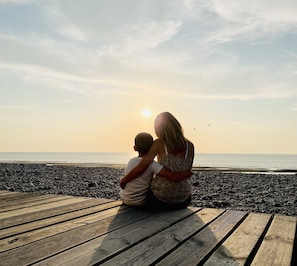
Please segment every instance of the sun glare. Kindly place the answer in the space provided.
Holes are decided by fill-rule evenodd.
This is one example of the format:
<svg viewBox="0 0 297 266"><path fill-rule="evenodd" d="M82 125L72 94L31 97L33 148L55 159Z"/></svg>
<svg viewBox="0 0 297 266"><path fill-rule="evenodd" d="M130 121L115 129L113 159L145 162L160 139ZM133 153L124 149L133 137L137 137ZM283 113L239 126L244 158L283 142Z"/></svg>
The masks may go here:
<svg viewBox="0 0 297 266"><path fill-rule="evenodd" d="M147 109L143 109L141 112L142 116L147 117L145 118L149 118L150 117L152 112L150 111L152 110Z"/></svg>

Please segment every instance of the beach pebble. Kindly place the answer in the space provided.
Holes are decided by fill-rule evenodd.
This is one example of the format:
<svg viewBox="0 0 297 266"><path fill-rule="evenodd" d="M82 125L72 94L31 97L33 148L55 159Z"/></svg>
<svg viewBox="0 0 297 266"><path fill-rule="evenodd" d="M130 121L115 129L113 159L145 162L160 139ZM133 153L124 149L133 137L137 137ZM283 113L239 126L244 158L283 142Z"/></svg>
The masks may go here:
<svg viewBox="0 0 297 266"><path fill-rule="evenodd" d="M297 174L268 174L214 171L202 171L194 170L191 178L192 190L192 206L228 209L244 211L288 215L297 216ZM0 190L28 192L36 192L48 194L58 194L100 198L119 199L119 180L124 174L124 168L71 166L67 165L27 164L0 163Z"/></svg>

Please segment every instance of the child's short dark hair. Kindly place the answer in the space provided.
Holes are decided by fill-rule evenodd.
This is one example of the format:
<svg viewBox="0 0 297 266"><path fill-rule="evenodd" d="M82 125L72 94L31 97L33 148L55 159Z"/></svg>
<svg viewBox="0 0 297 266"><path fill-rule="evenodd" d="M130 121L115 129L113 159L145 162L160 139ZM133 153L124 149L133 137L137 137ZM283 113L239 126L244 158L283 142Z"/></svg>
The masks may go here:
<svg viewBox="0 0 297 266"><path fill-rule="evenodd" d="M144 132L137 134L137 136L135 138L135 145L137 149L138 152L143 155L147 153L152 145L153 143L153 138L150 134Z"/></svg>

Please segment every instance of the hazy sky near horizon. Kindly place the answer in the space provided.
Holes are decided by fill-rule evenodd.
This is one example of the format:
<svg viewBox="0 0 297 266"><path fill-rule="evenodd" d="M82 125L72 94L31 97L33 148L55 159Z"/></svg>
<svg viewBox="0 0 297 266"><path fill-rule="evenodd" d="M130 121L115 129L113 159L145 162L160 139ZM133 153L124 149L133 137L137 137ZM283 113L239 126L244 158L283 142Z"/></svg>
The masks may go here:
<svg viewBox="0 0 297 266"><path fill-rule="evenodd" d="M67 0L0 0L0 151L131 151L135 134L143 130L154 134L153 124L154 118L159 112L170 111L182 124L186 136L195 144L196 152L249 153L297 153L297 2L293 0L231 0L142 0L103 0L99 1ZM151 109L151 117L142 116L142 109Z"/></svg>

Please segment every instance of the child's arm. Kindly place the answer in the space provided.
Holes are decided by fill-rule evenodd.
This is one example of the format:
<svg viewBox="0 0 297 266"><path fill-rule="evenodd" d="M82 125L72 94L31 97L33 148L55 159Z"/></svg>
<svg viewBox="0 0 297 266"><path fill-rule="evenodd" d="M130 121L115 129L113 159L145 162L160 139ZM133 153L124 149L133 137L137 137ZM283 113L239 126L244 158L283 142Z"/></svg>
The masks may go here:
<svg viewBox="0 0 297 266"><path fill-rule="evenodd" d="M180 172L173 172L169 170L168 169L163 167L159 173L157 174L171 181L173 181L178 182L188 178L191 177L192 173L192 171L191 170Z"/></svg>

